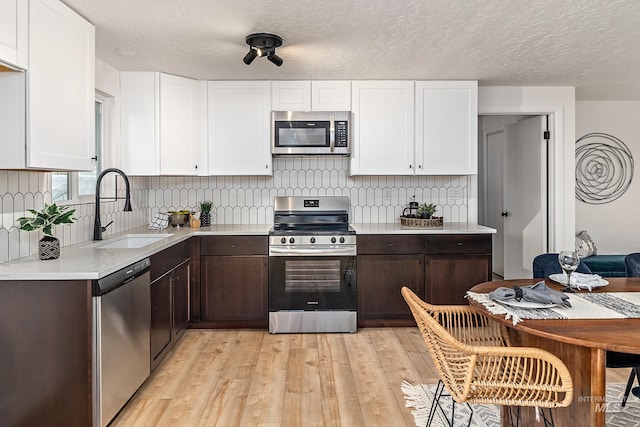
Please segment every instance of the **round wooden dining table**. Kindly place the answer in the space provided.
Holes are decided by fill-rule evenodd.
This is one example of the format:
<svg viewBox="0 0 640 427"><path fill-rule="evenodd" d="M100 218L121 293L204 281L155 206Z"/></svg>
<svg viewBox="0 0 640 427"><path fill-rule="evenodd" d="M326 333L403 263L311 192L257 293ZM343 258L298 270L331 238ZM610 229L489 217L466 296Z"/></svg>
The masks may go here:
<svg viewBox="0 0 640 427"><path fill-rule="evenodd" d="M605 416L607 408L619 407L620 402L607 402L605 398L606 394L606 350L640 354L640 318L608 319L561 319L523 320L514 326L511 319L506 320L504 314L492 314L480 303L469 298L469 303L474 309L507 326L513 345L541 348L549 351L559 357L566 365L571 373L574 389L573 403L568 408L557 408L553 410L555 426L605 426ZM610 283L606 286L597 288L591 292L640 292L640 278L605 278ZM485 282L473 287L470 291L478 293L488 293L500 287L527 286L536 283L542 279L519 279ZM539 425L528 422L535 421L534 412L523 409L524 425ZM564 287L548 279L545 281L549 287L559 290ZM506 410L503 410L503 426L506 419ZM581 289L578 294L590 292Z"/></svg>

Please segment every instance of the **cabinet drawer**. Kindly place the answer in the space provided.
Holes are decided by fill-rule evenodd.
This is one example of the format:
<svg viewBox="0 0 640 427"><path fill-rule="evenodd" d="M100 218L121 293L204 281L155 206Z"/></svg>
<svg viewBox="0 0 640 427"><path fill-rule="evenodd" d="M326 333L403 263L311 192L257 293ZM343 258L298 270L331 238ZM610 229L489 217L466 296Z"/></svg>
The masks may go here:
<svg viewBox="0 0 640 427"><path fill-rule="evenodd" d="M439 235L425 236L425 254L490 254L492 250L492 238L491 234L479 234L475 235Z"/></svg>
<svg viewBox="0 0 640 427"><path fill-rule="evenodd" d="M359 235L357 238L357 246L358 254L422 254L424 245L424 238L420 235Z"/></svg>
<svg viewBox="0 0 640 427"><path fill-rule="evenodd" d="M151 275L150 280L153 282L185 261L191 258L191 246L192 238L190 238L152 255L151 258Z"/></svg>
<svg viewBox="0 0 640 427"><path fill-rule="evenodd" d="M201 256L208 255L268 255L268 236L201 236Z"/></svg>

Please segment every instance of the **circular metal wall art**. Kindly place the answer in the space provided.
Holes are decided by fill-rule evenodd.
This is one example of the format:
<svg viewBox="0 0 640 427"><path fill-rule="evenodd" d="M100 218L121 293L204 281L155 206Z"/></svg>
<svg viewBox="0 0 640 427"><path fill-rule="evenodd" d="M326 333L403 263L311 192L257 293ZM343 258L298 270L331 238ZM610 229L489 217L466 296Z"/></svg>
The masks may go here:
<svg viewBox="0 0 640 427"><path fill-rule="evenodd" d="M617 137L603 133L590 133L576 140L576 170L576 198L588 204L602 204L612 202L624 194L630 185L633 177L634 165L632 154L628 147Z"/></svg>

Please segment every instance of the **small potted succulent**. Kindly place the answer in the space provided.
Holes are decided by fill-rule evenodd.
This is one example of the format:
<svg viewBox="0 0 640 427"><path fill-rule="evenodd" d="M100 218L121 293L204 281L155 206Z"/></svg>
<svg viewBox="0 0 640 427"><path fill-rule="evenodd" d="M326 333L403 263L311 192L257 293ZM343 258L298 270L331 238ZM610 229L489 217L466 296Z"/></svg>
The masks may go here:
<svg viewBox="0 0 640 427"><path fill-rule="evenodd" d="M201 215L200 213L201 226L205 227L211 225L211 210L213 205L213 201L203 201L200 204Z"/></svg>
<svg viewBox="0 0 640 427"><path fill-rule="evenodd" d="M36 231L41 229L44 235L39 242L39 256L41 260L56 259L60 256L60 242L54 235L54 226L61 224L71 224L77 219L72 217L76 210L66 206L59 207L55 203L50 205L45 203L44 208L39 211L28 209L27 211L34 215L33 217L20 217L17 221L21 230L28 231Z"/></svg>
<svg viewBox="0 0 640 427"><path fill-rule="evenodd" d="M426 219L431 219L434 214L436 210L436 205L432 203L430 204L422 203L418 208L417 214L419 218Z"/></svg>

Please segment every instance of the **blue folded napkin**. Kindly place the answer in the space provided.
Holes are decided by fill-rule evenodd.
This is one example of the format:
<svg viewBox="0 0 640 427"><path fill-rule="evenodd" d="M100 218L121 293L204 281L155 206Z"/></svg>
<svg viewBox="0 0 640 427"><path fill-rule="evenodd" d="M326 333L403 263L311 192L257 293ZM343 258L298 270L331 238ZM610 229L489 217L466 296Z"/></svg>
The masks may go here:
<svg viewBox="0 0 640 427"><path fill-rule="evenodd" d="M521 300L538 303L547 304L558 304L567 307L571 307L569 300L569 296L565 293L554 290L548 287L544 281L540 281L534 285L521 287L516 285L512 288L500 287L488 294L491 299L496 301Z"/></svg>

